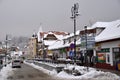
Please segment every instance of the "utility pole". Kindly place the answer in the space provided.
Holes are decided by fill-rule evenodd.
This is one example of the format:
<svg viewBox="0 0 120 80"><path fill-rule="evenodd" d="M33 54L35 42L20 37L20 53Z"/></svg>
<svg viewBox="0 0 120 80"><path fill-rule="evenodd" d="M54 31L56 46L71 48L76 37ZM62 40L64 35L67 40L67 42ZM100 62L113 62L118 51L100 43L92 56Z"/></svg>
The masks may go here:
<svg viewBox="0 0 120 80"><path fill-rule="evenodd" d="M76 63L76 17L79 16L78 12L79 4L77 3L73 5L71 9L72 17L70 18L74 20L74 59Z"/></svg>
<svg viewBox="0 0 120 80"><path fill-rule="evenodd" d="M5 44L6 42L6 47L5 58L5 67L7 64L6 65L7 61L7 45L8 35L6 35L6 39Z"/></svg>
<svg viewBox="0 0 120 80"><path fill-rule="evenodd" d="M44 62L46 57L45 49L44 38L44 34L43 32L42 43L42 56Z"/></svg>
<svg viewBox="0 0 120 80"><path fill-rule="evenodd" d="M38 57L38 38L39 37L35 36L36 42L36 57Z"/></svg>
<svg viewBox="0 0 120 80"><path fill-rule="evenodd" d="M85 60L87 68L87 72L89 68L88 67L88 52L87 39L87 26L84 26L85 30L85 43L86 41L85 45L86 51L85 56Z"/></svg>

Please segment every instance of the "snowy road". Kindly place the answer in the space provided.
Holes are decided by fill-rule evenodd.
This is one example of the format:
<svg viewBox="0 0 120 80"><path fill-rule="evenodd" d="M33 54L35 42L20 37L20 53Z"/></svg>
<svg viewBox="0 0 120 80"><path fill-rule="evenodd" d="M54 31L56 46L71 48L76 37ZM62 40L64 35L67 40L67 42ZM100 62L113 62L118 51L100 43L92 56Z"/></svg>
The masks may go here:
<svg viewBox="0 0 120 80"><path fill-rule="evenodd" d="M17 80L19 79L22 80L20 79L25 80L53 80L50 76L46 74L41 71L34 68L25 64L24 65L23 63L22 68L17 68L19 69L14 70L14 74L13 75L8 77L8 79L9 79L12 80L10 79Z"/></svg>
<svg viewBox="0 0 120 80"><path fill-rule="evenodd" d="M3 74L6 78L6 80L54 80L52 77L47 74L43 73L43 72L32 67L28 65L24 64L22 64L22 68L11 68L11 70L6 73L10 73L10 74L6 75L8 74L4 75L6 74ZM9 68L10 70L10 65ZM4 80L5 80L5 78L3 79ZM1 79L0 78L0 80L1 80Z"/></svg>
<svg viewBox="0 0 120 80"><path fill-rule="evenodd" d="M74 76L65 72L66 71L61 71L60 73L56 73L56 71L52 70L54 71L50 71L43 68L39 66L32 64L34 63L29 63L23 62L26 64L22 64L22 68L11 68L11 64L9 64L5 67L2 68L0 72L0 80L120 80L120 77L115 74L108 72L96 71L95 69L91 68L89 68L89 72L86 72L85 68L86 70L86 68L82 66L76 66L70 65L66 68L70 70L71 70L74 66L77 71L77 69L80 70L81 74L82 72L83 74L79 76Z"/></svg>

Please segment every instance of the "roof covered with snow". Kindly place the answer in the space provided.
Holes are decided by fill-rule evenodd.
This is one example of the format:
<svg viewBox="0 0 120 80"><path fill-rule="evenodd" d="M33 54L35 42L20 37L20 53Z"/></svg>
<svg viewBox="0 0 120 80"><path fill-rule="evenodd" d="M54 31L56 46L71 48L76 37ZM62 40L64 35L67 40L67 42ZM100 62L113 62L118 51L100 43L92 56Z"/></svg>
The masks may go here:
<svg viewBox="0 0 120 80"><path fill-rule="evenodd" d="M103 27L108 27L106 26L110 25L111 22L97 22L90 27L95 28L100 27L98 28Z"/></svg>
<svg viewBox="0 0 120 80"><path fill-rule="evenodd" d="M70 33L70 34L65 36L63 39L67 39L67 38L75 36L74 35L74 33ZM80 34L80 30L77 30L76 33L76 35L79 35Z"/></svg>
<svg viewBox="0 0 120 80"><path fill-rule="evenodd" d="M62 47L63 45L63 41L61 40L56 41L53 45L52 45L48 47L49 50L54 49L58 49Z"/></svg>
<svg viewBox="0 0 120 80"><path fill-rule="evenodd" d="M44 44L50 46L54 45L55 44L57 40L44 40Z"/></svg>
<svg viewBox="0 0 120 80"><path fill-rule="evenodd" d="M105 26L105 28L98 36L97 35L95 39L97 43L98 42L112 39L120 38L120 20L117 20L115 21L110 22L106 23L108 22L104 23L106 22L102 23L98 23L100 24L96 23L96 24L92 26L94 27L98 25L99 27L102 26L102 27Z"/></svg>

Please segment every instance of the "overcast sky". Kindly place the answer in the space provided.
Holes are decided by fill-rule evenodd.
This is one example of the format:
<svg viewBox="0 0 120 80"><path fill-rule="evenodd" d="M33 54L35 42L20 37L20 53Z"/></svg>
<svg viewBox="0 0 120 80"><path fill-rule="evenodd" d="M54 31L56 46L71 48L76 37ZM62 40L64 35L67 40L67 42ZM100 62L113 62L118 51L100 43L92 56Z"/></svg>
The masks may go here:
<svg viewBox="0 0 120 80"><path fill-rule="evenodd" d="M80 15L77 19L77 30L80 29L84 29L82 28L86 25L90 26L89 25L94 23L97 21L113 21L119 19L120 19L120 0L0 0L0 40L4 40L5 39L5 35L8 34L14 36L31 36L34 31L37 32L40 26L41 23L42 25L43 31L51 31L55 30L56 31L60 31L73 32L73 21L70 19L71 15L71 7L72 7L74 3L79 3L79 11Z"/></svg>

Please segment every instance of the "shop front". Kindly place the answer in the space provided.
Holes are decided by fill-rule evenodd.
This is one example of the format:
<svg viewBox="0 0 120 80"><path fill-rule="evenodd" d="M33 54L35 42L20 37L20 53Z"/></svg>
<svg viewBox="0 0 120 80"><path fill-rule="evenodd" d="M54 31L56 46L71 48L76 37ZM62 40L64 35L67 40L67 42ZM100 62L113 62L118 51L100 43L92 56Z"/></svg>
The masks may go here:
<svg viewBox="0 0 120 80"><path fill-rule="evenodd" d="M113 65L116 66L116 70L120 70L120 47L116 47L112 49L113 53Z"/></svg>
<svg viewBox="0 0 120 80"><path fill-rule="evenodd" d="M98 68L111 69L115 69L115 66L111 65L111 58L112 60L111 55L110 48L102 48L98 51L96 51L97 56L96 54L97 59L95 60L97 60L96 63L97 61L96 66Z"/></svg>

